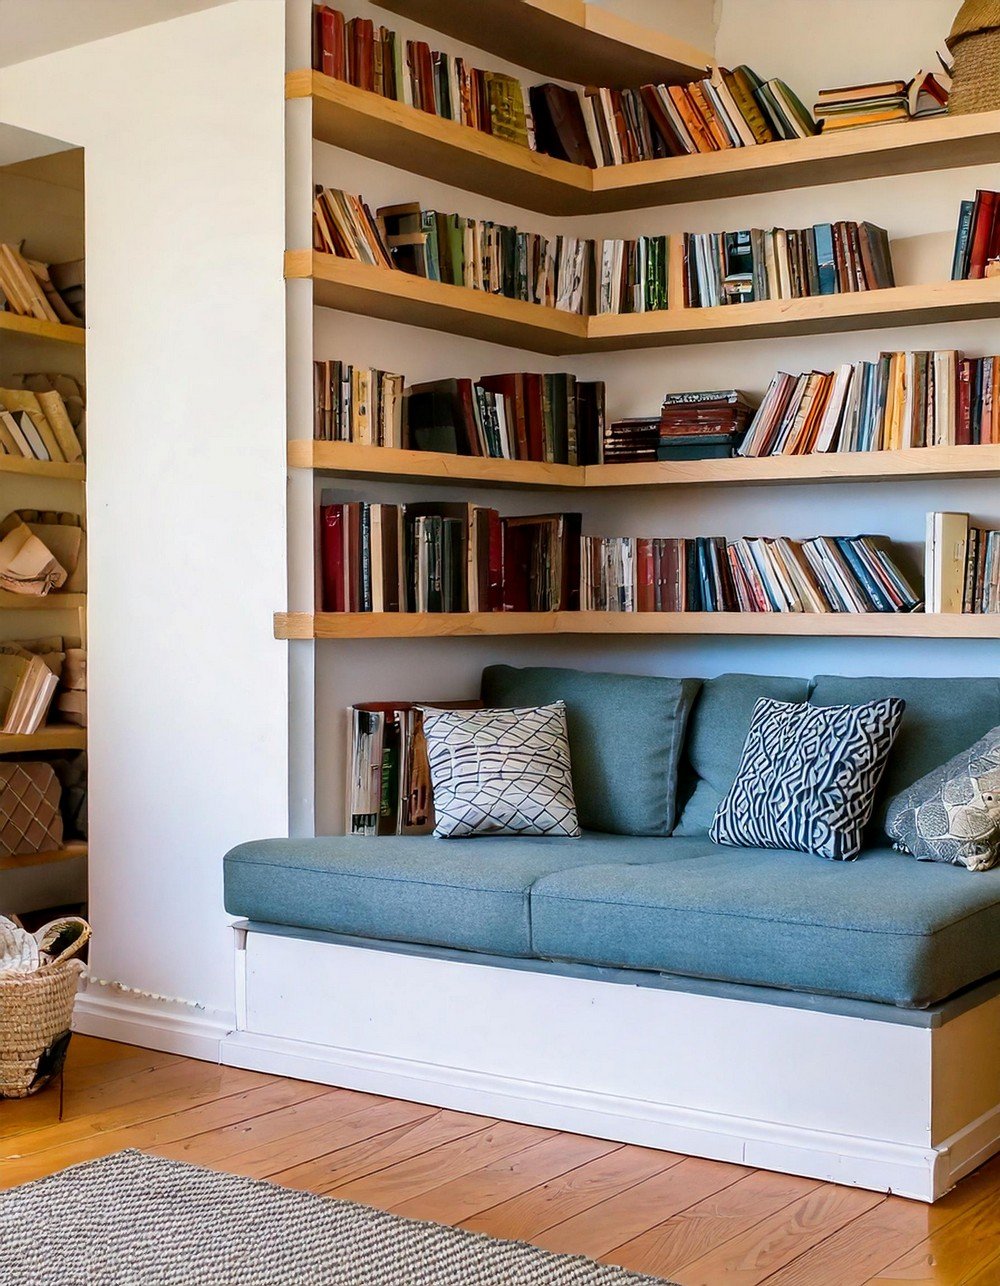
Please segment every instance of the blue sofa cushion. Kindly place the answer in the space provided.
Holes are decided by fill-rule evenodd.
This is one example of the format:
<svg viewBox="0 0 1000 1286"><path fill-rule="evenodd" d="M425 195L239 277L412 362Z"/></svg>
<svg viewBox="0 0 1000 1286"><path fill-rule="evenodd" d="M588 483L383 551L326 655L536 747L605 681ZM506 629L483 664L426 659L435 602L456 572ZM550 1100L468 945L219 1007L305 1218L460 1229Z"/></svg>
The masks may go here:
<svg viewBox="0 0 1000 1286"><path fill-rule="evenodd" d="M1000 869L977 875L950 865L920 863L890 850L868 851L854 863L833 863L781 850L718 848L708 844L692 860L634 864L594 865L540 876L531 893L532 947L543 958L640 969L863 999L922 1008L1000 970Z"/></svg>
<svg viewBox="0 0 1000 1286"><path fill-rule="evenodd" d="M907 678L822 676L817 676L809 700L814 705L860 704L893 696L904 699L907 707L877 795L875 809L866 837L871 845L889 840L885 825L888 802L896 795L973 744L1000 723L1000 678Z"/></svg>
<svg viewBox="0 0 1000 1286"><path fill-rule="evenodd" d="M675 823L678 768L689 711L701 681L586 672L566 669L493 666L483 671L482 698L487 707L517 707L546 705L562 699L566 705L574 791L580 823L587 830L638 836L668 836Z"/></svg>
<svg viewBox="0 0 1000 1286"><path fill-rule="evenodd" d="M389 940L421 943L509 955L531 956L529 891L536 878L574 865L628 861L654 862L665 857L662 842L647 840L629 844L609 835L589 834L577 839L532 837L438 840L427 837L338 837L253 841L234 848L225 858L225 908L230 914L261 922ZM686 855L682 846L670 855Z"/></svg>
<svg viewBox="0 0 1000 1286"><path fill-rule="evenodd" d="M705 680L695 701L689 721L687 742L681 766L680 818L673 832L675 836L707 836L718 807L734 782L756 701L764 697L785 702L804 702L809 695L810 681L806 679L732 673Z"/></svg>

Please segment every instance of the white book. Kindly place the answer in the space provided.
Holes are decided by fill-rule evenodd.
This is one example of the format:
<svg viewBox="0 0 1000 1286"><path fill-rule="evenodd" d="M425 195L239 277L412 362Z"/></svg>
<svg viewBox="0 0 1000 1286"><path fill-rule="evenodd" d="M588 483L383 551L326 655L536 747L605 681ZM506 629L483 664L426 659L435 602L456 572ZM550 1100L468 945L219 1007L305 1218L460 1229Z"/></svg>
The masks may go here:
<svg viewBox="0 0 1000 1286"><path fill-rule="evenodd" d="M928 515L930 539L928 557L929 565L925 570L928 585L927 598L927 611L943 613L961 613L963 608L966 575L969 520L968 513L935 512Z"/></svg>
<svg viewBox="0 0 1000 1286"><path fill-rule="evenodd" d="M934 394L933 401L933 424L928 426L927 445L955 445L956 430L957 369L958 355L955 350L938 350L933 353Z"/></svg>
<svg viewBox="0 0 1000 1286"><path fill-rule="evenodd" d="M590 145L597 167L603 167L605 163L595 116L593 99L585 93L583 89L577 88L575 92L579 100L584 123Z"/></svg>
<svg viewBox="0 0 1000 1286"><path fill-rule="evenodd" d="M845 405L854 370L854 365L847 363L838 368L813 450L819 452L826 452L832 449L837 436L838 429L844 418Z"/></svg>

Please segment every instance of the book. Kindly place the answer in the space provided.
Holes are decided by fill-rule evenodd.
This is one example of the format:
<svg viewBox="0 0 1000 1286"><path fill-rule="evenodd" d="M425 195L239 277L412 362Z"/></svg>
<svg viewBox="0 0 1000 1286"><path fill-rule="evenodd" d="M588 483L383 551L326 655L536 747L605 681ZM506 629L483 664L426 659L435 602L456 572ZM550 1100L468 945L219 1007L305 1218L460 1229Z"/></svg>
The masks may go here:
<svg viewBox="0 0 1000 1286"><path fill-rule="evenodd" d="M59 681L44 657L12 644L4 644L0 650L0 734L28 735L37 731L44 723Z"/></svg>
<svg viewBox="0 0 1000 1286"><path fill-rule="evenodd" d="M994 614L1000 612L1000 531L973 522L967 513L928 513L925 558L928 610L950 613Z"/></svg>

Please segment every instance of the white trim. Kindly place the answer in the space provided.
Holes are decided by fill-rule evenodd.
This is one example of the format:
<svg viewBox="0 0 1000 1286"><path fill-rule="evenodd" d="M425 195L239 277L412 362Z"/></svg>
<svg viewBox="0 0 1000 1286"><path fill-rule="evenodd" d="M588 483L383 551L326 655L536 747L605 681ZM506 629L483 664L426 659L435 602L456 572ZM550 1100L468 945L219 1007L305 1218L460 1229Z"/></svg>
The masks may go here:
<svg viewBox="0 0 1000 1286"><path fill-rule="evenodd" d="M78 1033L217 1063L221 1061L222 1041L233 1028L233 1020L216 1011L198 1011L186 1007L182 1013L165 1005L156 1005L122 994L103 995L84 991L77 997L74 1014L73 1030Z"/></svg>

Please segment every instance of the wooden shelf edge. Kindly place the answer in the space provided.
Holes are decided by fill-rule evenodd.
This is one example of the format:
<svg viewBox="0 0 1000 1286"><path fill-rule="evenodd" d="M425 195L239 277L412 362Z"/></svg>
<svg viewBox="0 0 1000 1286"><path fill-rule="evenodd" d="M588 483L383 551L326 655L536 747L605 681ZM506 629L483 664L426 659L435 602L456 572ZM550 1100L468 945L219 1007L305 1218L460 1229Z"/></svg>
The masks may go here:
<svg viewBox="0 0 1000 1286"><path fill-rule="evenodd" d="M274 634L279 640L406 638L541 635L755 636L957 638L1000 638L1000 615L804 613L613 613L591 612L437 614L385 613L283 613L275 613Z"/></svg>
<svg viewBox="0 0 1000 1286"><path fill-rule="evenodd" d="M87 729L73 726L52 726L43 728L32 734L10 734L0 733L0 753L4 754L85 749L87 744Z"/></svg>
<svg viewBox="0 0 1000 1286"><path fill-rule="evenodd" d="M74 860L87 857L88 851L87 843L83 841L76 842L72 841L60 849L44 852L11 856L0 856L0 871L13 870Z"/></svg>
<svg viewBox="0 0 1000 1286"><path fill-rule="evenodd" d="M308 250L289 250L284 257L287 279L312 279L315 304L552 355L632 350L640 348L828 333L990 318L1000 315L1000 278L911 284L884 289L787 300L768 300L710 308L674 308L645 313L581 316L541 305L507 298Z"/></svg>
<svg viewBox="0 0 1000 1286"><path fill-rule="evenodd" d="M37 339L41 339L81 346L86 343L86 333L84 327L76 327L17 315L7 311L0 311L0 330L7 330Z"/></svg>
<svg viewBox="0 0 1000 1286"><path fill-rule="evenodd" d="M86 476L86 468L84 463L75 463L44 461L10 455L0 455L0 472L26 476L33 476L61 480L85 481Z"/></svg>
<svg viewBox="0 0 1000 1286"><path fill-rule="evenodd" d="M8 591L0 590L0 611L17 610L55 611L78 610L86 607L87 595L82 593L62 593L58 591L44 596L21 595Z"/></svg>
<svg viewBox="0 0 1000 1286"><path fill-rule="evenodd" d="M940 446L873 452L837 452L802 455L574 466L451 455L440 453L301 439L288 442L288 467L348 477L371 478L386 482L414 482L569 490L709 485L765 485L981 477L1000 476L1000 445Z"/></svg>

